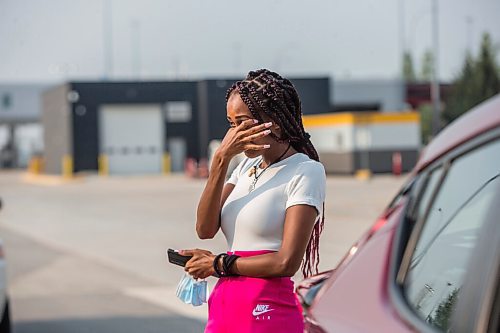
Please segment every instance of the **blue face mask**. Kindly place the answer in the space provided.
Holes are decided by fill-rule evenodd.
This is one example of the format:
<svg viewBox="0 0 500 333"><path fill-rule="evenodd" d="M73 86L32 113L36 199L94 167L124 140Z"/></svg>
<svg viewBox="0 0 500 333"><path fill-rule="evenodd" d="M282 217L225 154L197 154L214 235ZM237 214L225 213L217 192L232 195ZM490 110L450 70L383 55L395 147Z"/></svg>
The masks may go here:
<svg viewBox="0 0 500 333"><path fill-rule="evenodd" d="M208 290L208 286L206 280L197 281L189 275L185 274L179 283L177 287L176 294L178 298L182 301L187 304L191 304L194 306L199 306L206 302L207 298Z"/></svg>

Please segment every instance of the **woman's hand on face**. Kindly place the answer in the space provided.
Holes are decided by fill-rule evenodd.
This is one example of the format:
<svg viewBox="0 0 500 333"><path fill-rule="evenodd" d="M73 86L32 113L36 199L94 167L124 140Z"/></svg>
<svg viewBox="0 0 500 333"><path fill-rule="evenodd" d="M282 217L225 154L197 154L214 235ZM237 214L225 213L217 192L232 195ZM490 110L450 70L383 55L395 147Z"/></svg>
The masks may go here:
<svg viewBox="0 0 500 333"><path fill-rule="evenodd" d="M257 124L257 120L253 119L247 119L239 124L238 126L230 128L227 132L218 150L227 157L230 158L246 150L259 150L268 149L271 145L261 144L256 144L252 141L267 136L272 132L268 128L272 126L272 122L269 122L261 124Z"/></svg>
<svg viewBox="0 0 500 333"><path fill-rule="evenodd" d="M191 249L189 250L180 250L179 254L183 255L192 256L192 258L185 264L184 270L194 278L197 279L203 279L214 274L213 262L216 256L209 251L200 249Z"/></svg>

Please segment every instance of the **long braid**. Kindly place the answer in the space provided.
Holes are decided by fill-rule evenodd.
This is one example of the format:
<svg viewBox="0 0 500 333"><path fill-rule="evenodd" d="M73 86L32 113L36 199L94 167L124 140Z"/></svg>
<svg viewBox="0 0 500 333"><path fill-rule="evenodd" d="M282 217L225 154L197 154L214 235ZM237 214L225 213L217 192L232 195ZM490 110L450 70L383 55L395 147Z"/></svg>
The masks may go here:
<svg viewBox="0 0 500 333"><path fill-rule="evenodd" d="M271 118L274 122L280 126L282 132L281 137L277 137L274 133L269 134L279 142L289 141L293 148L299 152L306 154L312 159L319 162L319 156L303 126L302 119L302 109L299 96L293 84L276 73L266 69L262 69L255 71L250 71L245 80L235 82L228 90L226 94L226 102L233 93L238 93L243 101L247 106L252 114L259 122L263 122L262 113ZM302 274L306 277L318 272L319 264L319 239L324 227L324 213L325 207L323 202L321 218L319 222L315 224L309 241L306 250L305 258L302 262Z"/></svg>

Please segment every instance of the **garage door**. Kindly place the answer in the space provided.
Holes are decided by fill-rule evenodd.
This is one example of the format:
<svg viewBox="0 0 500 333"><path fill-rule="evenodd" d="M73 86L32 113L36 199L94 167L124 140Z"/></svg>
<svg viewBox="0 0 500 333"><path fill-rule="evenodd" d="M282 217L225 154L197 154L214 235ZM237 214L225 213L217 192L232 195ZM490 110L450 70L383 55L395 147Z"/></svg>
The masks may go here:
<svg viewBox="0 0 500 333"><path fill-rule="evenodd" d="M107 156L108 171L110 175L139 174L159 174L162 170L162 159L164 148L164 122L160 105L104 105L100 107L99 115L100 133L100 153Z"/></svg>

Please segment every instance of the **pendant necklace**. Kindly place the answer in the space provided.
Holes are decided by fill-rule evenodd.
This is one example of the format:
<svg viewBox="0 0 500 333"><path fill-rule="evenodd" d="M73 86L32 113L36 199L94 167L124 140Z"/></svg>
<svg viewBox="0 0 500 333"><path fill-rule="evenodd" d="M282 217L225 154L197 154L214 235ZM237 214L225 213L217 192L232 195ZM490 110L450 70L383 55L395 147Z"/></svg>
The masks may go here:
<svg viewBox="0 0 500 333"><path fill-rule="evenodd" d="M253 191L255 188L256 184L258 180L267 169L272 165L280 161L290 148L290 143L287 148L278 158L268 165L258 174L257 175L257 170L258 166L262 163L263 159L261 158L258 163L251 168L249 174L249 176L254 176L254 178L251 183L249 187L249 192Z"/></svg>

